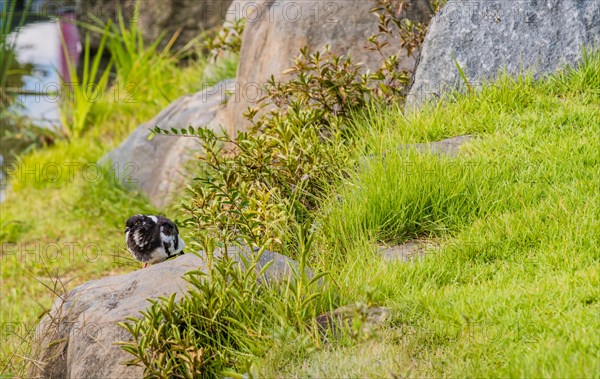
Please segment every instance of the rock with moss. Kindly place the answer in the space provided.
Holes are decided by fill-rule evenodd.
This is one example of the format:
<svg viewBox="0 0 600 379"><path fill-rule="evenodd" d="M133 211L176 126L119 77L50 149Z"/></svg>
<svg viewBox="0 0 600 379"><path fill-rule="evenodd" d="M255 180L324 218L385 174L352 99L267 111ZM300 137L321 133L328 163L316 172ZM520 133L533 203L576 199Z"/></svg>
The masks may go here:
<svg viewBox="0 0 600 379"><path fill-rule="evenodd" d="M538 77L575 63L582 57L582 47L600 43L600 1L563 0L521 1L517 2L478 0L472 1L450 0L433 19L421 50L419 62L407 102L410 107L419 106L424 100L437 98L450 90L466 87L457 65L461 68L469 84L474 87L504 71L514 75L529 71Z"/></svg>
<svg viewBox="0 0 600 379"><path fill-rule="evenodd" d="M88 282L63 295L56 301L51 310L40 322L36 329L33 345L33 358L28 377L61 378L122 378L143 377L143 368L138 366L126 366L121 363L133 357L114 342L130 340L131 336L126 330L116 324L130 317L141 317L140 312L146 309L150 304L147 300L176 293L178 298L187 293L189 284L183 277L186 272L193 270L207 271L204 256L187 254L181 257L122 275L114 276ZM258 280L273 283L288 279L292 273L291 267L298 267L298 263L275 252L265 252L261 256L255 269L257 274L269 264ZM229 248L228 255L238 262L251 257L249 251ZM313 276L312 272L306 268L306 275Z"/></svg>

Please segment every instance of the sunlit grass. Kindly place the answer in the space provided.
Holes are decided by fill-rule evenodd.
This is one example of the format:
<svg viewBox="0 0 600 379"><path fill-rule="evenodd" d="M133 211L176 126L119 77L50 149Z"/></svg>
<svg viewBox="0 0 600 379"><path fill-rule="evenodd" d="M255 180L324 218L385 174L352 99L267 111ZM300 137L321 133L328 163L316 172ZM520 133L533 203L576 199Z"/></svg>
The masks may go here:
<svg viewBox="0 0 600 379"><path fill-rule="evenodd" d="M320 351L287 359L273 351L262 363L262 377L598 377L600 315L600 227L600 162L599 53L587 55L582 66L538 83L529 77L518 79L503 78L472 95L462 95L414 114L404 115L397 109L372 109L356 120L366 131L365 151L355 174L336 190L321 215L321 248L315 252L314 264L333 272L333 280L340 284L341 303L363 302L371 290L375 301L392 309L393 317L376 338L359 344L332 344ZM383 261L378 255L378 245L399 243L416 237L435 241L423 259L408 263ZM434 141L464 133L478 136L464 147L458 159L399 149L402 144Z"/></svg>

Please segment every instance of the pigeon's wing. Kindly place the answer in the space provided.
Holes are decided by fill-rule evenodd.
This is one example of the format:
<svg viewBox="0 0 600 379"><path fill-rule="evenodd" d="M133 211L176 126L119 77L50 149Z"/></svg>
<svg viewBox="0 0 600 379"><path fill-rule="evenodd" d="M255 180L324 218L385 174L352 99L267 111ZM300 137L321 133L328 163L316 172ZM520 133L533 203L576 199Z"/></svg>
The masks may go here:
<svg viewBox="0 0 600 379"><path fill-rule="evenodd" d="M160 230L158 226L157 218L153 216L136 215L129 219L126 226L126 240L129 251L133 254L135 258L143 262L147 262L157 258L155 253L162 251L162 244L160 238ZM166 256L166 251L161 254Z"/></svg>
<svg viewBox="0 0 600 379"><path fill-rule="evenodd" d="M160 227L160 236L165 252L170 256L177 254L180 250L179 245L180 238L179 238L177 226L170 220L166 218L162 217L159 221Z"/></svg>

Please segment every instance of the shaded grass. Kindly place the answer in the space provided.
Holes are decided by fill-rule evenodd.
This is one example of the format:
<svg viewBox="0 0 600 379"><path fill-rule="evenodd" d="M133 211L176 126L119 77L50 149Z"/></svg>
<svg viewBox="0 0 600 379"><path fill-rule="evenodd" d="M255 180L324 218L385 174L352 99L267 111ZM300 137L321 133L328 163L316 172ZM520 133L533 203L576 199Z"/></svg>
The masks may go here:
<svg viewBox="0 0 600 379"><path fill-rule="evenodd" d="M335 190L320 217L322 232L319 250L314 253L314 264L332 272L333 280L339 284L341 303L363 301L372 290L375 302L391 308L394 316L375 339L355 344L332 344L322 350L284 362L276 351L260 363L264 377L599 377L600 283L600 178L600 75L600 53L588 54L581 66L538 82L527 76L515 80L505 76L472 95L456 95L447 102L427 106L422 112L405 115L399 109L372 108L355 119L367 135L356 173ZM437 242L427 250L424 259L411 263L385 262L378 256L377 245L427 237ZM450 158L398 148L403 144L434 141L461 134L473 134L479 137L465 146L458 158Z"/></svg>

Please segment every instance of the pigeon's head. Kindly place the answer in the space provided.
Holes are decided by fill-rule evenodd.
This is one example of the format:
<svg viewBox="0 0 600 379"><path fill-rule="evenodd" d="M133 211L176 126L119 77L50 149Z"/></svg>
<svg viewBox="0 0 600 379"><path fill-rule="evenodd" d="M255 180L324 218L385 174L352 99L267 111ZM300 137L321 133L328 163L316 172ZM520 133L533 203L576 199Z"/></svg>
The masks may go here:
<svg viewBox="0 0 600 379"><path fill-rule="evenodd" d="M125 231L126 233L135 228L139 227L144 223L146 216L139 214L132 216L126 221L126 227Z"/></svg>

